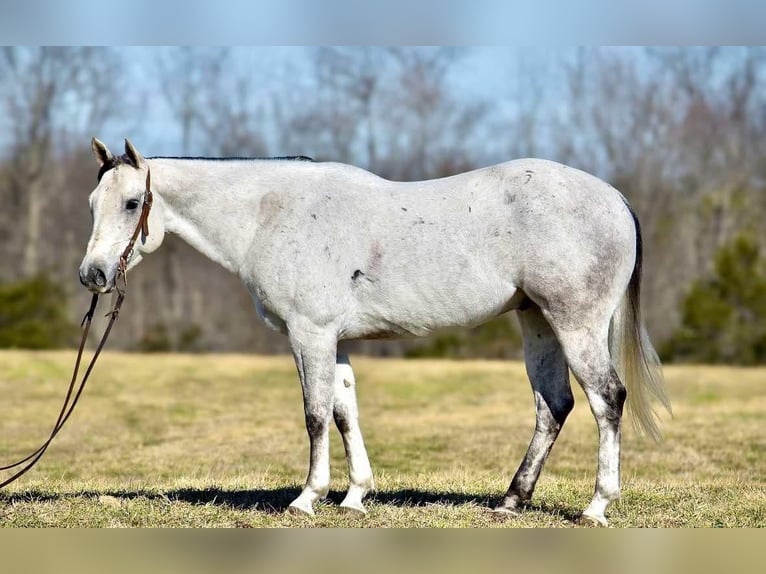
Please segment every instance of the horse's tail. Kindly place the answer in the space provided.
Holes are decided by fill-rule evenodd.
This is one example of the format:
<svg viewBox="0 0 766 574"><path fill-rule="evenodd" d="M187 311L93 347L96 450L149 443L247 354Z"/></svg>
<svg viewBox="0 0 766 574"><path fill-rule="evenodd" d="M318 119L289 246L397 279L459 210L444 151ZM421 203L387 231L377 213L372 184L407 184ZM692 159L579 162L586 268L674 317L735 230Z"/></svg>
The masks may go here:
<svg viewBox="0 0 766 574"><path fill-rule="evenodd" d="M639 221L632 209L628 206L634 221L636 234L636 259L631 279L621 302L610 324L609 337L609 347L614 366L627 390L627 406L632 416L635 428L659 442L661 435L656 414L650 402L650 394L659 400L670 413L672 408L664 389L664 379L659 359L650 341L642 320L640 305L640 292L642 269L642 239Z"/></svg>

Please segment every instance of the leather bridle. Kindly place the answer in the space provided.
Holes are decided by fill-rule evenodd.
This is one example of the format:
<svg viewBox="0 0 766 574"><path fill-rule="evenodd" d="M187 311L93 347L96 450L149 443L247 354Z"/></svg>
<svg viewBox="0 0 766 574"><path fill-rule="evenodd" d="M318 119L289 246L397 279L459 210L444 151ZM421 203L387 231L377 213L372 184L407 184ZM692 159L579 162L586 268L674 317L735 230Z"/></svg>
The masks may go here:
<svg viewBox="0 0 766 574"><path fill-rule="evenodd" d="M153 201L150 172L147 166L146 187L139 221L126 247L120 257L115 279L116 300L110 312L106 314L110 319L79 385L76 384L84 348L98 301L98 294L94 293L91 300L90 306L81 323L82 334L72 375L63 405L47 440L37 449L25 457L11 464L0 467L0 472L23 466L12 475L0 483L0 489L18 479L27 472L37 463L71 415L85 387L87 381L118 317L120 309L124 300L127 286L127 265L133 254L136 241L141 234L143 242L149 234L148 221ZM117 284L121 279L123 284L122 288Z"/></svg>

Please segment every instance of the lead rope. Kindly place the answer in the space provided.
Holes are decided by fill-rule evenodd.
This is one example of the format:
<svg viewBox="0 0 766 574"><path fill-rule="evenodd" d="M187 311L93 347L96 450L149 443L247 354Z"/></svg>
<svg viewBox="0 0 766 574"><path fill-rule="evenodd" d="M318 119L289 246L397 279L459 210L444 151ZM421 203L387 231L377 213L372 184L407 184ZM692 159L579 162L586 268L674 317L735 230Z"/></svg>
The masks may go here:
<svg viewBox="0 0 766 574"><path fill-rule="evenodd" d="M93 294L89 308L82 320L81 327L82 334L77 356L65 399L56 421L46 441L37 449L25 457L11 464L0 467L0 471L8 470L25 465L10 477L0 483L0 489L13 482L25 474L38 462L54 439L71 415L85 387L87 381L118 317L120 309L124 300L127 286L127 264L133 253L134 245L140 233L144 239L149 235L148 219L153 201L150 173L147 167L146 189L139 221L125 249L120 257L119 265L115 278L115 288L117 295L115 302L110 312L105 315L110 318L107 326L78 387L76 392L74 392L83 354L93 317L97 306L98 294ZM121 279L123 283L122 289L117 283Z"/></svg>

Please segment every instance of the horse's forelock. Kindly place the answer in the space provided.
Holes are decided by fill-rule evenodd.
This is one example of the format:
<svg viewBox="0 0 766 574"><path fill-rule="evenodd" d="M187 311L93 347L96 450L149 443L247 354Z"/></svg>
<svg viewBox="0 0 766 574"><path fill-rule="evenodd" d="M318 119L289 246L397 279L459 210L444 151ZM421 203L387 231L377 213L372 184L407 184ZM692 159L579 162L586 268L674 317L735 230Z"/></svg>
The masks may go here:
<svg viewBox="0 0 766 574"><path fill-rule="evenodd" d="M115 168L121 165L128 165L135 168L137 167L130 157L126 155L119 156L114 156L104 163L99 170L96 180L100 182L104 174L110 170Z"/></svg>

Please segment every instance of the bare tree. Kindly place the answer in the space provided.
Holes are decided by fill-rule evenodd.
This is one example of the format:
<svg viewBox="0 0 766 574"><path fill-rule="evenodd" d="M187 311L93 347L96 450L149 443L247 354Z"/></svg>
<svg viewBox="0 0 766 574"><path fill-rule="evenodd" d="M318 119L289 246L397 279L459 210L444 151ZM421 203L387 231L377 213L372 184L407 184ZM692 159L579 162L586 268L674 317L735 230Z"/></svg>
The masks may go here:
<svg viewBox="0 0 766 574"><path fill-rule="evenodd" d="M228 48L199 48L183 47L168 49L159 60L159 71L163 80L162 93L174 118L178 123L181 133L181 154L188 155L194 152L227 156L258 156L267 153L266 139L263 135L266 111L263 98L259 97L256 79L247 69L242 69L232 50Z"/></svg>
<svg viewBox="0 0 766 574"><path fill-rule="evenodd" d="M282 147L289 149L306 149L318 157L341 161L353 162L374 169L378 162L377 107L380 103L380 85L385 79L388 54L386 50L371 47L357 48L324 47L309 51L310 75L308 79L293 79L286 91L294 94L293 98L286 101L281 98L275 101L274 108L279 119Z"/></svg>
<svg viewBox="0 0 766 574"><path fill-rule="evenodd" d="M17 250L22 262L21 272L28 276L38 274L43 263L40 252L41 226L44 205L50 198L54 188L50 166L56 158L68 151L65 135L79 135L102 126L118 105L117 91L119 87L112 78L115 57L109 50L90 48L59 48L45 47L33 48L5 47L0 55L0 74L3 78L0 88L0 105L4 137L4 155L8 160L4 170L6 186L3 190L19 219L24 221L22 235L12 249Z"/></svg>
<svg viewBox="0 0 766 574"><path fill-rule="evenodd" d="M406 179L418 179L447 175L473 167L478 161L475 151L481 147L475 138L489 108L484 101L464 101L456 98L450 87L449 75L457 60L464 52L449 48L434 49L394 49L393 53L396 61L395 82L389 85L386 94L390 118L385 144L389 152L389 164L387 168L395 177Z"/></svg>
<svg viewBox="0 0 766 574"><path fill-rule="evenodd" d="M283 112L285 130L308 145L318 157L358 164L393 179L415 179L452 173L473 165L476 157L471 139L476 136L487 109L485 102L466 102L456 98L449 84L449 74L460 52L453 49L322 48L313 53L313 92L310 101L294 109L293 113Z"/></svg>

